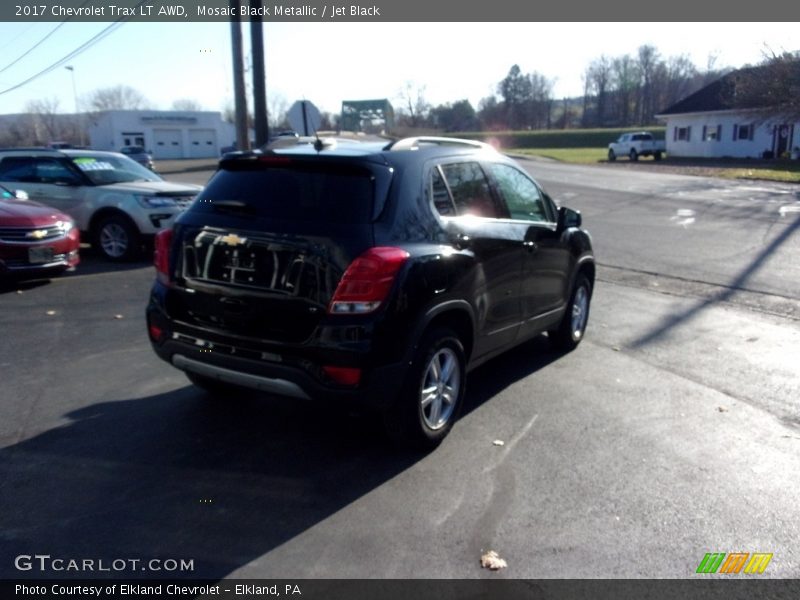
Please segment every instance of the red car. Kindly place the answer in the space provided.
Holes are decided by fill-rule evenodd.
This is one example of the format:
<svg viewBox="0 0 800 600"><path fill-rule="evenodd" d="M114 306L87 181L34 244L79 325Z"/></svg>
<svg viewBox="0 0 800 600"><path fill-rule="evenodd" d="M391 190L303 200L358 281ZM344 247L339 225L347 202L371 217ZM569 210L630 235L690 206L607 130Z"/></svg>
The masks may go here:
<svg viewBox="0 0 800 600"><path fill-rule="evenodd" d="M52 208L27 200L27 195L22 191L12 192L0 185L0 276L16 273L23 273L27 274L40 272L52 274L75 268L79 261L79 231L70 217Z"/></svg>

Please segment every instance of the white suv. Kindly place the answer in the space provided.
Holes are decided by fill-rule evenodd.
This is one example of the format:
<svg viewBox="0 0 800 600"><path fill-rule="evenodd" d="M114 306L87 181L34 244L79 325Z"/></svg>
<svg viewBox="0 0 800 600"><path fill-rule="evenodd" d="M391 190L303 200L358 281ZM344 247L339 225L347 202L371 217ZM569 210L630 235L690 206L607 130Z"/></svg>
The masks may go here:
<svg viewBox="0 0 800 600"><path fill-rule="evenodd" d="M7 149L0 151L0 183L26 191L30 199L55 208L71 216L89 241L106 257L113 260L129 260L138 256L144 244L163 228L171 226L176 216L186 208L203 187L190 184L170 183L122 154L111 152L84 150Z"/></svg>

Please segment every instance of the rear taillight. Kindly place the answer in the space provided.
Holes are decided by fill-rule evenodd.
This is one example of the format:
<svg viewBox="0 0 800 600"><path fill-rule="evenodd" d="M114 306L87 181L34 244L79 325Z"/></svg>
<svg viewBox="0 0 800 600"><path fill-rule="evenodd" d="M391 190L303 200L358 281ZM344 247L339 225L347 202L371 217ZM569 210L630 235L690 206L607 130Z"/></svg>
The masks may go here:
<svg viewBox="0 0 800 600"><path fill-rule="evenodd" d="M361 314L370 312L378 308L388 295L397 274L410 255L405 250L394 247L374 247L358 257L348 266L337 287L328 309L329 314Z"/></svg>
<svg viewBox="0 0 800 600"><path fill-rule="evenodd" d="M349 386L354 386L359 384L361 377L361 369L359 368L328 366L323 366L322 369L327 376L337 384Z"/></svg>
<svg viewBox="0 0 800 600"><path fill-rule="evenodd" d="M157 233L155 237L154 252L154 263L157 273L157 279L164 284L168 284L171 278L169 260L170 249L173 237L173 232L172 228L168 228Z"/></svg>
<svg viewBox="0 0 800 600"><path fill-rule="evenodd" d="M163 337L163 330L159 327L151 323L148 327L149 336L153 342L160 343Z"/></svg>

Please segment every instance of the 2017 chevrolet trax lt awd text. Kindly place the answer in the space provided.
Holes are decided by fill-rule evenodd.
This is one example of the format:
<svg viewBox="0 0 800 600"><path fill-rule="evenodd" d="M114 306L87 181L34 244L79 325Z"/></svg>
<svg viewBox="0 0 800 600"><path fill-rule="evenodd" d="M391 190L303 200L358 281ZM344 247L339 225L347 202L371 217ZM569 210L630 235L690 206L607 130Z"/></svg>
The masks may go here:
<svg viewBox="0 0 800 600"><path fill-rule="evenodd" d="M253 388L290 397L356 401L379 412L391 437L418 447L434 447L449 433L463 403L468 370L545 331L560 350L574 349L585 333L596 268L589 234L581 228L580 213L557 205L518 164L483 143L443 138L410 138L387 144L301 140L287 148L227 154L206 187L172 227L157 235L155 257L157 275L147 309L148 332L157 355L185 372L191 381L211 394L223 397L232 389Z"/></svg>

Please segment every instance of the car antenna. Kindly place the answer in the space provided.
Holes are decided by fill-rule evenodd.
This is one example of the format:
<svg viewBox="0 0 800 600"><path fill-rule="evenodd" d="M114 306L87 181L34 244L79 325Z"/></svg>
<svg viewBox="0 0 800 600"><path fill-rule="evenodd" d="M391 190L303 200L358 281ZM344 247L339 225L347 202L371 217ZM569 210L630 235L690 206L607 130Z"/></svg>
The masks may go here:
<svg viewBox="0 0 800 600"><path fill-rule="evenodd" d="M324 146L323 142L319 136L318 131L315 127L314 132L316 139L314 143L314 148L317 152L321 152L324 148Z"/></svg>
<svg viewBox="0 0 800 600"><path fill-rule="evenodd" d="M304 132L303 130L304 135L308 135L307 130L311 123L310 123L306 113L306 100L303 98L301 107L302 107L303 122ZM314 127L314 132L313 134L316 139L313 145L314 149L318 152L320 152L324 149L324 145L320 137L319 138L318 128Z"/></svg>

